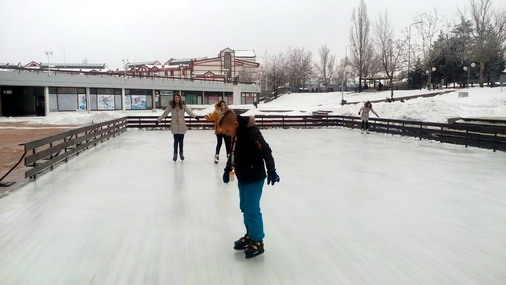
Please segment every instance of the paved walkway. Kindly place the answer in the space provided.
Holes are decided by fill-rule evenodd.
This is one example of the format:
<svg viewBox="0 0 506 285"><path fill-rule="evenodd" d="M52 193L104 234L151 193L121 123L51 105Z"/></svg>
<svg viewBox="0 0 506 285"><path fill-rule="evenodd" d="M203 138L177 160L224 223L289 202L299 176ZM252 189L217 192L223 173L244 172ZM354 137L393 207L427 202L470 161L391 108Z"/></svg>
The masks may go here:
<svg viewBox="0 0 506 285"><path fill-rule="evenodd" d="M281 182L278 186L265 186L261 205L265 220L265 254L250 260L232 249L233 241L244 233L236 186L220 182L224 162L215 165L212 161L215 138L212 131L188 131L185 140L186 162L171 162L171 134L166 131L130 131L82 154L0 200L0 284L333 284L503 284L506 279L506 175L505 153L378 134L362 135L354 129L323 129L318 130L264 130L264 134L273 149Z"/></svg>

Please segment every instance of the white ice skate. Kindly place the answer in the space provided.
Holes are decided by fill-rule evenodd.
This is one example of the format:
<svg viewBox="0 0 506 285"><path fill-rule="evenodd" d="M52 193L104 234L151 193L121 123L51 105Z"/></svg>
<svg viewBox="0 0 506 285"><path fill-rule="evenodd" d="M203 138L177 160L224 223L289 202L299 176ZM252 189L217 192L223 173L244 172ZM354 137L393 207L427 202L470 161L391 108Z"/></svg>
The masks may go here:
<svg viewBox="0 0 506 285"><path fill-rule="evenodd" d="M217 153L214 158L214 162L216 165L219 161L219 156Z"/></svg>

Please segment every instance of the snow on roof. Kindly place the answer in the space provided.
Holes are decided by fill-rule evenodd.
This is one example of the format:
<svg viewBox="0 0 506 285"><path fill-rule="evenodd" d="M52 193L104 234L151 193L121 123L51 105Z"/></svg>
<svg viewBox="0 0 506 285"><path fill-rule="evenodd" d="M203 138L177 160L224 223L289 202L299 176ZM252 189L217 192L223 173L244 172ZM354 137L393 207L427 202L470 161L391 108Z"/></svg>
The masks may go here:
<svg viewBox="0 0 506 285"><path fill-rule="evenodd" d="M152 61L148 61L138 62L128 62L127 65L129 67L145 65L156 65L160 64L160 61L156 60Z"/></svg>
<svg viewBox="0 0 506 285"><path fill-rule="evenodd" d="M190 63L192 61L197 61L206 59L209 57L201 57L199 58L188 58L174 59L170 60L170 65L183 64Z"/></svg>
<svg viewBox="0 0 506 285"><path fill-rule="evenodd" d="M104 69L105 67L105 63L50 63L51 67L54 68L77 68L96 69ZM43 68L45 68L49 65L46 63L42 63L39 65Z"/></svg>
<svg viewBox="0 0 506 285"><path fill-rule="evenodd" d="M238 57L248 57L246 58L256 57L254 50L235 50L235 56Z"/></svg>

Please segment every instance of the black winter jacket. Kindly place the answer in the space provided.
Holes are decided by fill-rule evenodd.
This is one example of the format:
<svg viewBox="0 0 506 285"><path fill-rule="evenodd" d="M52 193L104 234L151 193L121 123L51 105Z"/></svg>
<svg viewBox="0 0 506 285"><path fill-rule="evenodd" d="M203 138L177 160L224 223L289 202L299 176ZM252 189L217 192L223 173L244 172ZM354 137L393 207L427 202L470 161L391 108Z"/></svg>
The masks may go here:
<svg viewBox="0 0 506 285"><path fill-rule="evenodd" d="M250 183L266 178L265 165L268 171L275 171L275 165L271 150L268 144L264 139L259 129L255 126L254 117L244 117L237 115L238 124L239 124L236 135L234 167L237 178L240 183ZM232 169L231 160L232 156L228 159L225 171L229 171Z"/></svg>

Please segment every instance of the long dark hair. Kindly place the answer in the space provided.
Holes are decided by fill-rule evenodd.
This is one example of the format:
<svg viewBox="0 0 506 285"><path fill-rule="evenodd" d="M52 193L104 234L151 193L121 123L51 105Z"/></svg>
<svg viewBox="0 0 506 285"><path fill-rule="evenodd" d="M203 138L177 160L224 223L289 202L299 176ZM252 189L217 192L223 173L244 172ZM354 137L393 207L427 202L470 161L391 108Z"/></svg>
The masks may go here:
<svg viewBox="0 0 506 285"><path fill-rule="evenodd" d="M217 105L221 112L222 111L224 110L221 110L221 104L224 103L225 105L225 111L229 109L228 106L228 104L223 100L222 100L218 102Z"/></svg>
<svg viewBox="0 0 506 285"><path fill-rule="evenodd" d="M364 105L365 107L372 108L372 105L370 101L367 101Z"/></svg>
<svg viewBox="0 0 506 285"><path fill-rule="evenodd" d="M183 103L184 105L181 95L178 93L174 93L172 103L171 101L171 105L173 109L177 106L181 109L183 109ZM177 103L175 102L175 98L177 95L180 99L179 103Z"/></svg>

